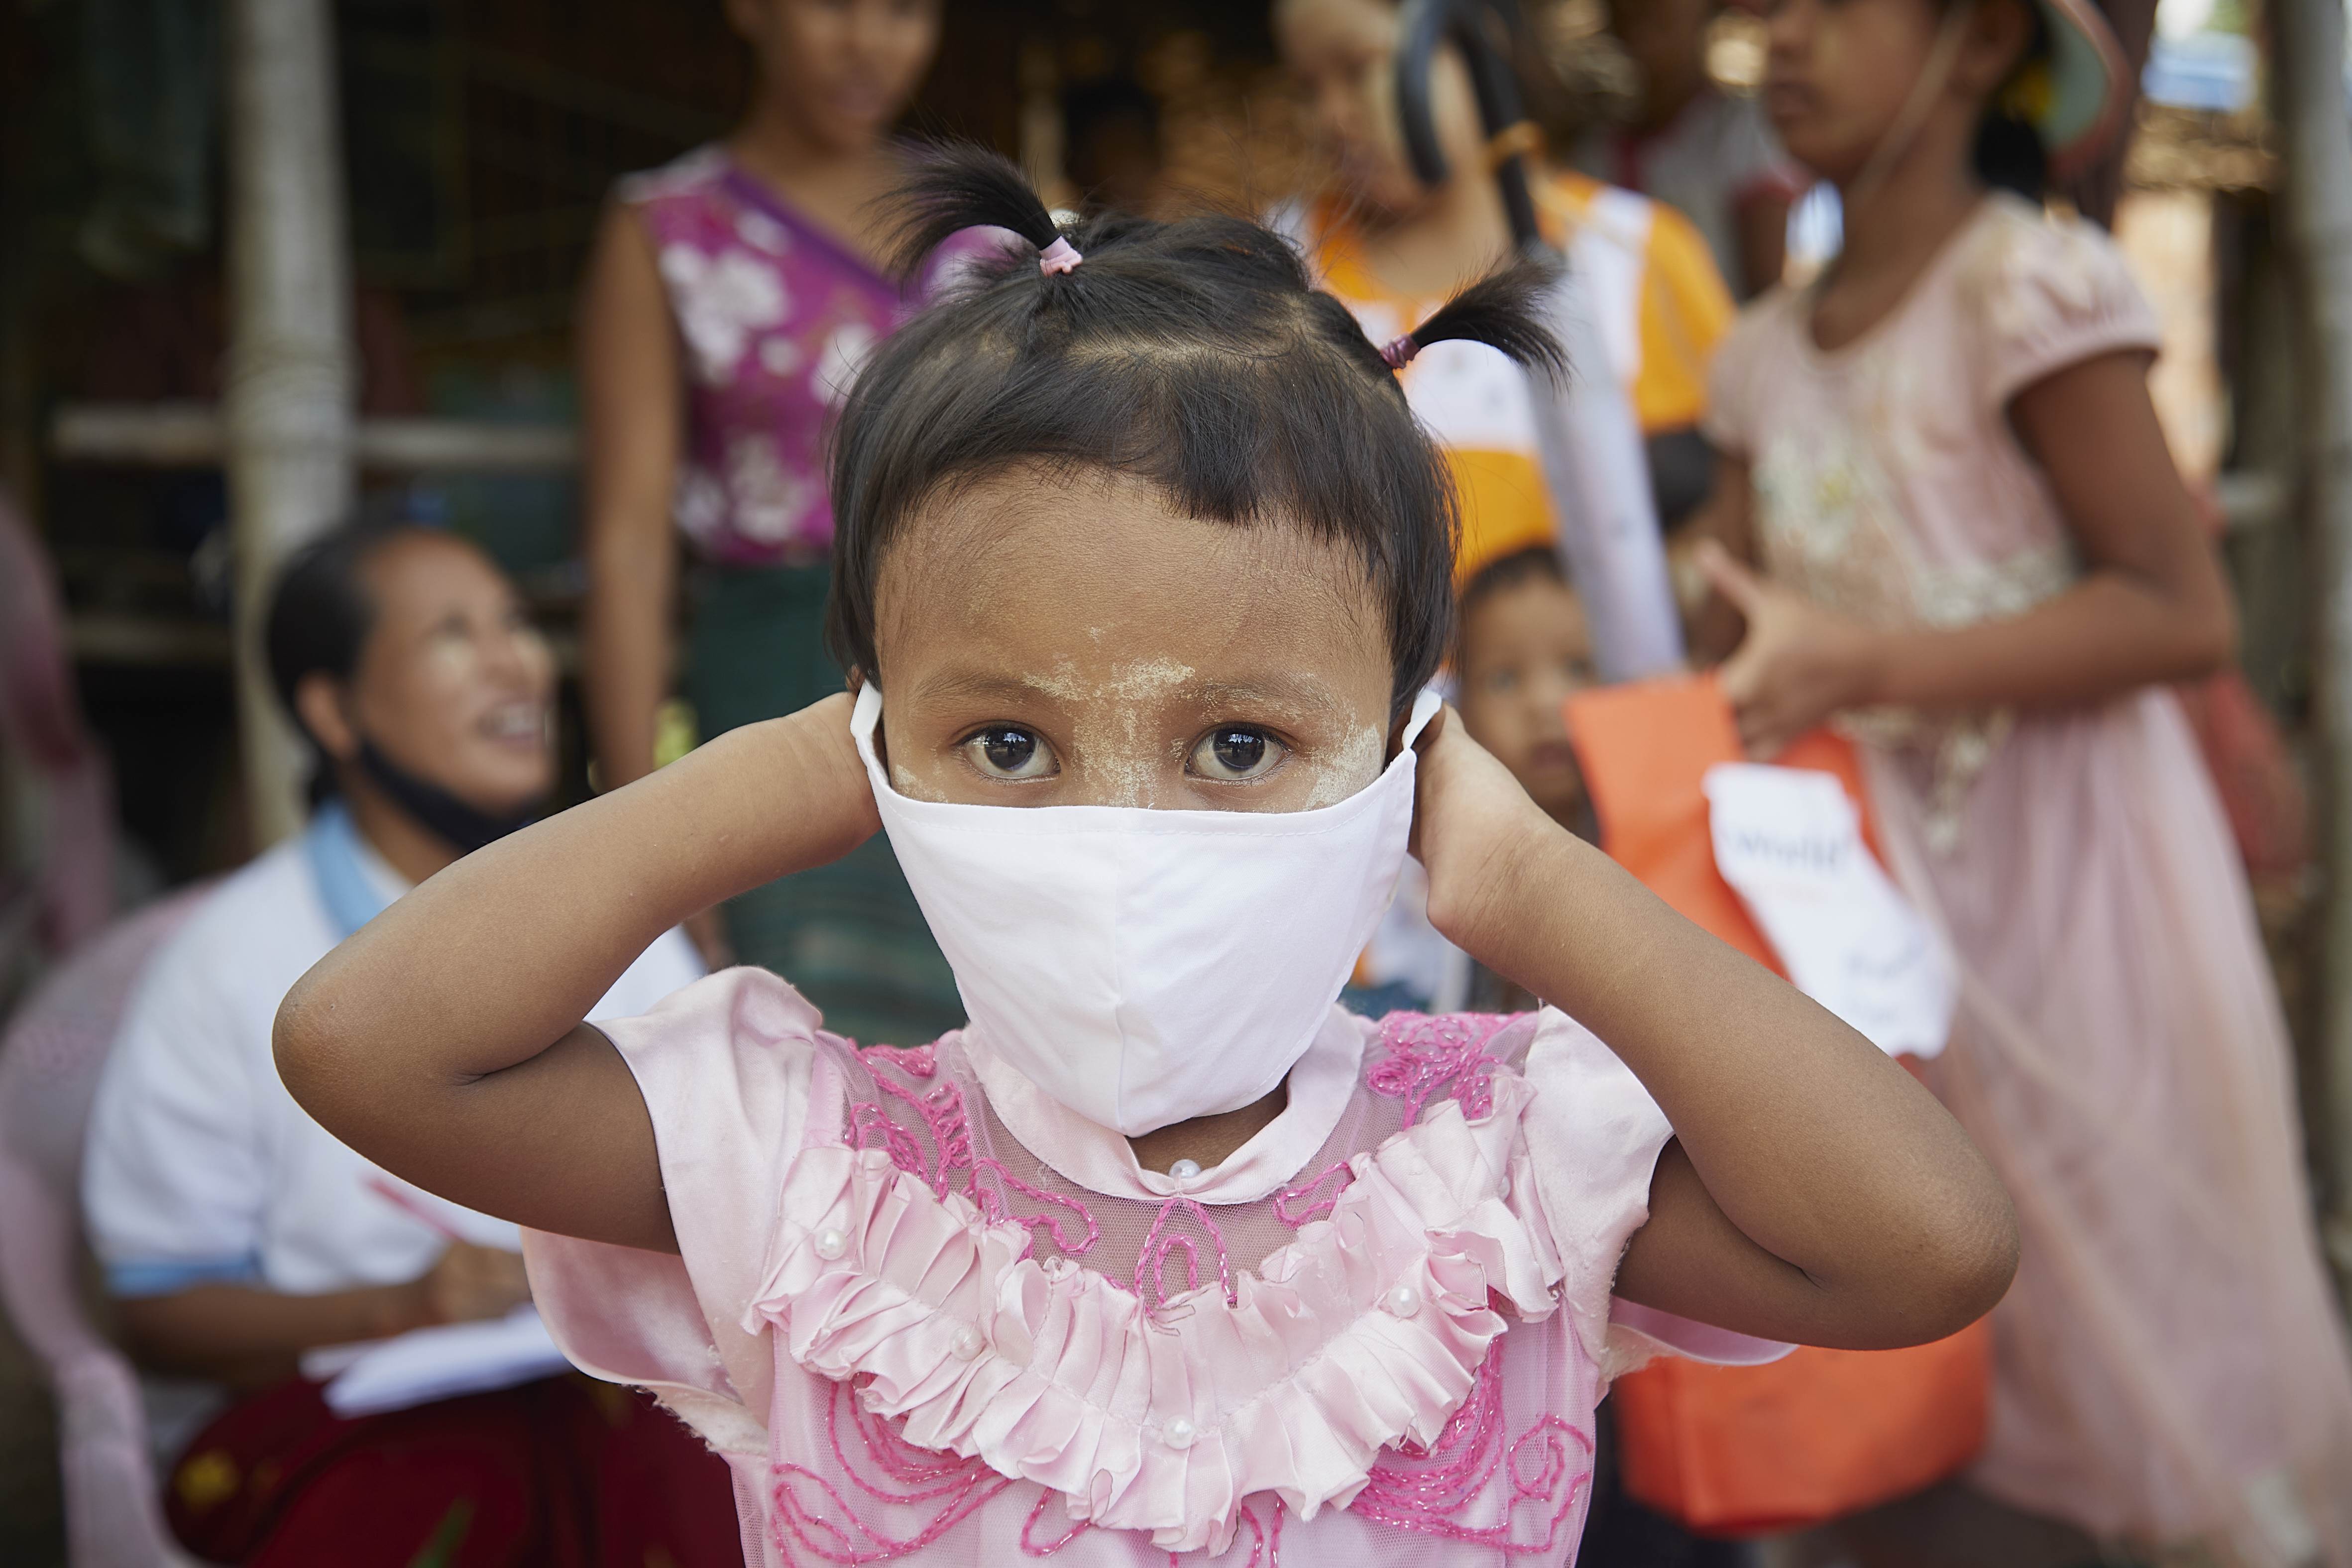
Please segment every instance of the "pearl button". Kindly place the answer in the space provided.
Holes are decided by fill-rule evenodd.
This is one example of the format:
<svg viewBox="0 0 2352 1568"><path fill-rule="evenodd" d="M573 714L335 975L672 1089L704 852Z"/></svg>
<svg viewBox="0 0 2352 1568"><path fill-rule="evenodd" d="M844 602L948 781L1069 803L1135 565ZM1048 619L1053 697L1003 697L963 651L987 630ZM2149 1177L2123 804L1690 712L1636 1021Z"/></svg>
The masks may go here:
<svg viewBox="0 0 2352 1568"><path fill-rule="evenodd" d="M1168 1174L1177 1181L1187 1181L1201 1175L1202 1167L1196 1162L1187 1157L1174 1162L1169 1169Z"/></svg>
<svg viewBox="0 0 2352 1568"><path fill-rule="evenodd" d="M1421 1297L1418 1291L1409 1285L1401 1285L1389 1291L1385 1303L1390 1312L1401 1318L1412 1317L1420 1310Z"/></svg>
<svg viewBox="0 0 2352 1568"><path fill-rule="evenodd" d="M828 1227L820 1232L814 1240L814 1250L821 1258L828 1261L836 1260L843 1257L847 1249L847 1237L844 1231L835 1227Z"/></svg>
<svg viewBox="0 0 2352 1568"><path fill-rule="evenodd" d="M983 1337L976 1328L967 1324L957 1331L951 1342L951 1350L957 1359L967 1362L977 1358L984 1346Z"/></svg>
<svg viewBox="0 0 2352 1568"><path fill-rule="evenodd" d="M1188 1417L1178 1415L1162 1424L1161 1431L1163 1439L1168 1446L1180 1450L1188 1449L1195 1441L1197 1435L1195 1424Z"/></svg>

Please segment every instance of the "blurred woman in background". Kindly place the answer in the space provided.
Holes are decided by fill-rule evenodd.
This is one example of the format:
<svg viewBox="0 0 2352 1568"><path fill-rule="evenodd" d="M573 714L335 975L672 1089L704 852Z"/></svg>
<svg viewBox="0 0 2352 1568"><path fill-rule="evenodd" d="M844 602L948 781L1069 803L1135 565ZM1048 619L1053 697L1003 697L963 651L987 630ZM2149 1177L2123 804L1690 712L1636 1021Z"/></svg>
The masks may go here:
<svg viewBox="0 0 2352 1568"><path fill-rule="evenodd" d="M871 348L908 313L910 297L887 271L875 203L905 174L891 131L929 68L939 39L940 0L728 0L728 17L751 48L758 76L751 111L731 137L618 185L590 261L580 333L587 446L585 678L598 784L610 791L655 767L658 716L671 690L678 531L696 562L680 681L698 739L801 709L843 685L820 636L833 521L821 455L824 422ZM723 952L789 974L837 1030L865 1040L926 1040L963 1019L951 978L880 836L841 862L743 895L726 908ZM708 953L723 951L716 928L697 931Z"/></svg>
<svg viewBox="0 0 2352 1568"><path fill-rule="evenodd" d="M271 1026L283 994L310 965L416 883L533 816L554 784L553 661L509 582L469 543L408 527L341 531L298 553L278 584L267 621L267 648L278 693L319 757L310 827L220 883L149 963L131 997L91 1111L82 1180L86 1221L130 1352L149 1371L212 1384L234 1400L186 1445L167 1484L167 1516L183 1542L206 1559L263 1564L410 1564L436 1544L447 1567L671 1561L685 1568L735 1560L724 1468L649 1400L551 1372L552 1356L476 1378L470 1394L346 1419L301 1370L306 1353L434 1327L503 1318L529 1300L515 1231L406 1187L324 1131L288 1096L272 1062ZM702 973L690 943L672 931L639 958L603 1001L602 1015L641 1012Z"/></svg>

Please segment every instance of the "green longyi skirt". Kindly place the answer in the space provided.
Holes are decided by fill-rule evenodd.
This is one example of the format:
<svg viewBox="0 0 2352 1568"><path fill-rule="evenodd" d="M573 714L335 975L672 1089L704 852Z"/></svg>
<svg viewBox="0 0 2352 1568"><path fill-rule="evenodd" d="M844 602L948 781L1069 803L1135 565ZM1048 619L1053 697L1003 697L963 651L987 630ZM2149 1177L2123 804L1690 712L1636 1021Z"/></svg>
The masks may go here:
<svg viewBox="0 0 2352 1568"><path fill-rule="evenodd" d="M764 966L789 981L823 1011L826 1028L865 1044L922 1045L965 1022L955 983L884 836L879 834L838 862L778 880L732 900L724 910L729 937L740 962ZM845 676L823 646L822 623L830 568L822 565L710 569L697 581L683 686L701 739L797 710L844 689Z"/></svg>

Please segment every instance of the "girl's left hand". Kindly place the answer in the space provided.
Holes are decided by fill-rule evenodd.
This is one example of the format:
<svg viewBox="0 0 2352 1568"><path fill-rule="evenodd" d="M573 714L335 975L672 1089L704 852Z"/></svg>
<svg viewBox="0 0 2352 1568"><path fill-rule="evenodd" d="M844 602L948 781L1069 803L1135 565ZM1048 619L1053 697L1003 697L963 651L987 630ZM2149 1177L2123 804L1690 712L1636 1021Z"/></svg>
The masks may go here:
<svg viewBox="0 0 2352 1568"><path fill-rule="evenodd" d="M1839 711L1868 702L1879 655L1875 637L1869 629L1822 608L1801 595L1770 584L1711 542L1699 547L1697 563L1714 587L1746 618L1745 638L1719 668L1720 688L1735 711L1741 742L1750 756L1767 761Z"/></svg>
<svg viewBox="0 0 2352 1568"><path fill-rule="evenodd" d="M1424 731L1417 743L1417 799L1410 847L1428 872L1428 918L1441 934L1484 963L1492 957L1494 929L1517 919L1518 879L1532 838L1555 826L1533 804L1514 775L1470 736L1450 704Z"/></svg>

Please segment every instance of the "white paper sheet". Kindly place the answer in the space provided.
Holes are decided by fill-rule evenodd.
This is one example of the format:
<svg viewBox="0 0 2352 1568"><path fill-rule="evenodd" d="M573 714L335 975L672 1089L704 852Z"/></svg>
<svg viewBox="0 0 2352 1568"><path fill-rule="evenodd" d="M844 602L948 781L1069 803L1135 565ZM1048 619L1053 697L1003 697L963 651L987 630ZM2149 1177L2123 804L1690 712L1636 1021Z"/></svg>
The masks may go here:
<svg viewBox="0 0 2352 1568"><path fill-rule="evenodd" d="M426 1328L367 1344L324 1347L302 1357L304 1376L327 1380L324 1399L335 1415L349 1417L406 1408L460 1394L507 1387L563 1371L569 1365L552 1341L534 1307L524 1305L503 1319Z"/></svg>
<svg viewBox="0 0 2352 1568"><path fill-rule="evenodd" d="M1957 1000L1957 970L1934 931L1893 884L1861 838L1858 814L1838 778L1822 772L1749 763L1719 763L1703 780L1717 868L1738 893L1797 986L1889 1053L1927 1058L1940 1052L1948 1039Z"/></svg>

